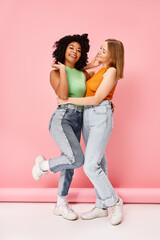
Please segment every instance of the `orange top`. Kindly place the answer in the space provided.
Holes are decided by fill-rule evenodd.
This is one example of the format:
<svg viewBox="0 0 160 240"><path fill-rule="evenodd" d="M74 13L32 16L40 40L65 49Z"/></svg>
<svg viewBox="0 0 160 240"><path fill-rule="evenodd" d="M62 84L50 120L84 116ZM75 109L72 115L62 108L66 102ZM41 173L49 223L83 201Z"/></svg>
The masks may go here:
<svg viewBox="0 0 160 240"><path fill-rule="evenodd" d="M102 68L97 72L86 82L87 90L87 91L85 96L87 97L96 95L95 94L95 93L97 90L103 79L103 75L109 67L105 68ZM116 87L116 85L115 85L107 96L102 100L111 100L113 97L114 92Z"/></svg>

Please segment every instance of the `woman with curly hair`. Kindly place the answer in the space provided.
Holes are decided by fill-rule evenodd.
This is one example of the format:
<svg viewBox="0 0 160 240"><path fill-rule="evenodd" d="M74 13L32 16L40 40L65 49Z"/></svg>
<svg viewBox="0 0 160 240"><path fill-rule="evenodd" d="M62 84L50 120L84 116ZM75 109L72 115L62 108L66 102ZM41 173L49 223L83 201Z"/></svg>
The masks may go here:
<svg viewBox="0 0 160 240"><path fill-rule="evenodd" d="M54 212L56 215L60 215L69 220L74 220L78 218L78 216L70 207L66 201L66 197L68 194L69 188L73 177L74 169L82 166L84 162L84 156L80 144L80 140L83 117L83 106L70 104L64 105L58 106L58 107L51 117L49 125L50 134L61 150L61 156L47 160L41 155L36 158L32 173L34 179L38 180L49 171L55 173L61 171L58 189L58 200ZM52 66L55 69L50 72L50 82L57 96L64 100L70 97L83 97L86 92L86 72L81 70L87 65L87 53L89 50L89 45L88 34L84 34L82 35L69 35L62 38L54 44L55 49L53 55L55 62Z"/></svg>
<svg viewBox="0 0 160 240"><path fill-rule="evenodd" d="M86 174L94 186L96 197L96 201L95 208L88 212L82 214L81 219L92 219L98 217L104 217L108 215L107 208L111 207L111 224L116 225L120 223L122 219L122 213L123 201L118 196L112 186L108 178L105 151L113 126L113 119L111 101L119 79L123 78L124 56L124 49L123 45L120 41L113 39L106 39L103 43L98 51L98 53L95 58L85 69L94 67L100 65L103 67L99 70L86 82L87 90L85 97L77 98L69 98L66 100L59 99L59 104L69 104L67 103L84 105L83 126L83 136L86 144L84 168Z"/></svg>

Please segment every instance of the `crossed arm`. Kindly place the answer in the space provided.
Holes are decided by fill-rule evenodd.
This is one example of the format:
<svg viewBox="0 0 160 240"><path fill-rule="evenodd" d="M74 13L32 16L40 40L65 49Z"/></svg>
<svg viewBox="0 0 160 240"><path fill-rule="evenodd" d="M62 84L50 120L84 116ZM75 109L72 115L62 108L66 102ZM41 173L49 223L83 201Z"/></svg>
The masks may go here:
<svg viewBox="0 0 160 240"><path fill-rule="evenodd" d="M64 104L68 104L68 103L80 105L99 105L99 104L109 93L112 89L117 83L116 74L116 69L112 67L111 67L104 73L103 78L103 79L94 96L89 97L75 98L69 98L65 100L58 98L58 103L59 105Z"/></svg>

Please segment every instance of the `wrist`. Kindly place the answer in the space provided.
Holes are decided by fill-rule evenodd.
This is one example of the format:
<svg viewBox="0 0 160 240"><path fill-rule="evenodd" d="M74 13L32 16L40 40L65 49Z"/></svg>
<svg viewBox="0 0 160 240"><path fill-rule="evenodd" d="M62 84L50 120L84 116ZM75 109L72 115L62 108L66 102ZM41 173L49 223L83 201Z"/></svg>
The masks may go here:
<svg viewBox="0 0 160 240"><path fill-rule="evenodd" d="M66 101L69 105L70 102L71 104L70 99L69 97Z"/></svg>
<svg viewBox="0 0 160 240"><path fill-rule="evenodd" d="M60 69L60 71L64 72L65 70L65 65L62 65Z"/></svg>
<svg viewBox="0 0 160 240"><path fill-rule="evenodd" d="M86 70L92 68L91 63L88 63L84 68L84 70Z"/></svg>

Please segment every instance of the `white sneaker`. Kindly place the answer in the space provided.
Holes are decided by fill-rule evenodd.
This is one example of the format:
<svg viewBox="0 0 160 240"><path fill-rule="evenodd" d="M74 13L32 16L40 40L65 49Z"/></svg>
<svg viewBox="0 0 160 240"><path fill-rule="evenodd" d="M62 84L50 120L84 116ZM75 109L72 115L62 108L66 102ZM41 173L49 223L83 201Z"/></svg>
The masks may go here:
<svg viewBox="0 0 160 240"><path fill-rule="evenodd" d="M81 216L82 219L85 220L90 220L95 218L106 217L108 216L108 212L107 209L96 208L96 207L91 210L91 211L83 213Z"/></svg>
<svg viewBox="0 0 160 240"><path fill-rule="evenodd" d="M32 169L32 175L34 179L38 181L39 180L40 180L42 176L46 174L48 171L42 171L40 167L40 166L45 160L44 156L40 155L36 158L35 163L35 164Z"/></svg>
<svg viewBox="0 0 160 240"><path fill-rule="evenodd" d="M110 221L112 225L119 225L117 224L121 223L122 219L123 207L123 200L121 199L120 198L118 204L117 202L115 206L111 207L111 221Z"/></svg>
<svg viewBox="0 0 160 240"><path fill-rule="evenodd" d="M62 216L64 219L69 220L74 220L78 219L78 216L72 209L69 205L68 203L64 204L59 206L55 205L54 212L54 214L58 216Z"/></svg>

